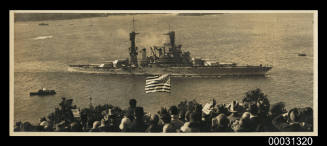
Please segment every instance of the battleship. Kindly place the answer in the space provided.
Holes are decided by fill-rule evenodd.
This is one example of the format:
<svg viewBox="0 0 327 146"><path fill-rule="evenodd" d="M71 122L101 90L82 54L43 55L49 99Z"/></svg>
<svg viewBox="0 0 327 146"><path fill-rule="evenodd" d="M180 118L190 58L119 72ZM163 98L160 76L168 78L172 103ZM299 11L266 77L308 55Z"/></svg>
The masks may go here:
<svg viewBox="0 0 327 146"><path fill-rule="evenodd" d="M223 63L212 60L209 60L196 57L191 58L191 53L188 51L182 51L182 45L175 44L175 31L171 31L170 28L168 33L164 34L169 36L169 41L162 46L155 46L147 48L144 48L139 51L135 41L136 37L139 33L135 33L134 21L134 17L132 23L133 24L131 32L129 34L130 43L129 54L129 58L123 59L118 59L113 61L109 61L99 64L70 64L67 71L74 72L95 73L99 73L121 75L139 75L144 76L168 74L178 77L211 77L234 76L265 76L268 71L272 69L272 65L263 65L261 64L256 66L252 65L241 66L234 63ZM147 51L151 51L151 55L147 57ZM138 59L138 54L141 53L140 59Z"/></svg>

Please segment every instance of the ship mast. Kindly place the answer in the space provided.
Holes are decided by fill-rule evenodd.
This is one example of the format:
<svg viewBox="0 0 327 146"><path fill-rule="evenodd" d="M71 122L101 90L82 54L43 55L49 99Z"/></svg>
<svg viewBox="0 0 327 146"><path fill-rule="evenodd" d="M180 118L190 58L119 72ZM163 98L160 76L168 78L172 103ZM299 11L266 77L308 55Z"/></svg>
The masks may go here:
<svg viewBox="0 0 327 146"><path fill-rule="evenodd" d="M130 58L129 63L131 66L132 67L138 67L137 54L138 56L137 48L135 44L135 40L136 36L138 33L135 32L135 28L134 23L135 21L133 16L132 24L132 28L133 28L132 32L130 32L130 36L131 46L129 49Z"/></svg>

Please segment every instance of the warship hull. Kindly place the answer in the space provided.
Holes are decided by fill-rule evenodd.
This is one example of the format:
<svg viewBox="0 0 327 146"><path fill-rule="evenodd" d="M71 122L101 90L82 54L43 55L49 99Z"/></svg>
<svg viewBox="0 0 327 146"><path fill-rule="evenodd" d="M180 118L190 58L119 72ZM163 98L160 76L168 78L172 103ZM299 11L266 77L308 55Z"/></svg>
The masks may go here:
<svg viewBox="0 0 327 146"><path fill-rule="evenodd" d="M133 68L122 68L116 69L110 68L90 67L86 67L75 65L71 65L68 67L68 71L72 72L93 73L107 74L120 75L131 75L148 76L153 75L170 74L171 76L180 77L210 77L233 76L265 76L267 72L271 69L271 67L251 66L247 66L225 67L168 67L164 68L160 67Z"/></svg>

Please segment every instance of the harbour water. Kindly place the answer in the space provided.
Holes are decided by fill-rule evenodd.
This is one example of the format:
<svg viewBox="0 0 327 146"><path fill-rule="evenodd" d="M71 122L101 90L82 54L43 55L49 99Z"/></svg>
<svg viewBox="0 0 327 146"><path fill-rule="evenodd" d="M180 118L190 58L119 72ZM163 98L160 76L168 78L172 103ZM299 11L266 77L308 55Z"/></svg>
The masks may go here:
<svg viewBox="0 0 327 146"><path fill-rule="evenodd" d="M172 88L171 93L160 93L144 94L145 77L118 76L95 74L71 73L67 71L67 64L74 64L100 63L104 61L128 57L128 49L129 45L128 34L130 30L132 16L128 15L122 16L113 16L66 20L30 21L16 22L14 26L15 43L14 47L14 121L29 121L35 124L41 116L45 116L57 107L63 96L74 99L74 103L82 108L89 105L89 97L93 98L93 104L102 104L109 103L126 109L129 98L135 98L146 111L154 113L162 106L170 106L184 100L195 100L203 104L213 98L219 103L228 103L234 100L241 100L247 90L259 88L267 95L271 103L284 101L288 109L295 107L313 107L313 14L223 14L199 16L181 16L170 14L148 14L134 16L136 20L136 31L140 33L137 37L136 42L139 48L155 45L159 46L169 39L163 34L167 32L169 23L176 34L177 44L182 44L185 51L190 51L193 57L198 57L214 59L220 62L233 62L243 65L250 65L269 64L274 67L266 78L258 77L226 78L215 79L199 78L172 78L171 82ZM30 97L28 92L34 92L42 87L56 90L57 95L41 97L35 96ZM38 23L47 23L49 26L39 26ZM298 53L304 53L308 56L298 56Z"/></svg>

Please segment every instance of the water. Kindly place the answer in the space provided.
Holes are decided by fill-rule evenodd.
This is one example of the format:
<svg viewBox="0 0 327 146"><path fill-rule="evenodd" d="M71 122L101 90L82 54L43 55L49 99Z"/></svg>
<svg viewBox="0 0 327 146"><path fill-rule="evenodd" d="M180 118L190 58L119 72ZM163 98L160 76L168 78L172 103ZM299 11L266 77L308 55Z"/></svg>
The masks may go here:
<svg viewBox="0 0 327 146"><path fill-rule="evenodd" d="M198 16L183 16L154 14L152 15L136 15L136 31L140 33L137 37L137 46L141 48L153 45L161 45L168 37L160 34L167 33L169 23L176 32L177 43L183 45L184 50L190 51L192 56L215 59L221 62L235 62L241 65L250 65L269 64L274 66L267 78L260 78L254 77L250 78L192 79L175 78L171 80L172 88L171 93L162 93L144 94L144 87L145 81L144 77L129 77L76 73L67 73L67 64L97 63L108 60L113 60L119 58L127 58L129 44L128 33L131 27L132 16L114 16L68 20L21 22L15 23L14 86L14 121L22 120L36 123L39 117L44 116L53 111L60 101L62 96L74 99L74 103L82 108L88 106L90 95L93 99L93 104L102 104L109 103L126 109L129 98L134 98L138 101L138 105L143 106L146 111L154 113L162 106L170 106L184 100L195 100L203 104L213 98L219 103L228 103L235 99L240 100L248 90L259 88L267 95L271 103L275 103L281 101L285 102L288 109L295 107L313 106L313 14L233 14ZM29 96L29 92L36 91L42 87L56 90L57 94L53 96L40 97L36 96ZM306 57L299 57L297 53L307 53ZM45 39L32 39L43 36L52 36ZM50 26L38 26L43 22Z"/></svg>

